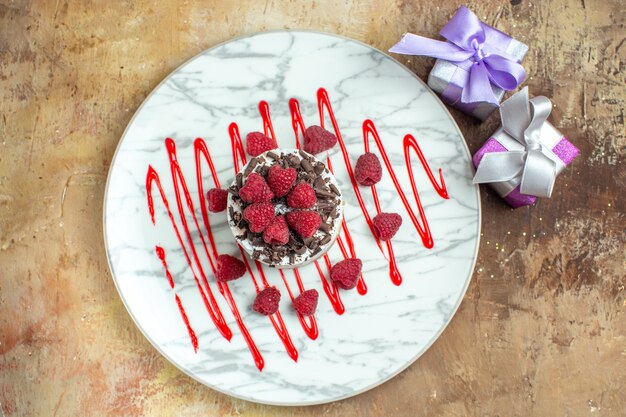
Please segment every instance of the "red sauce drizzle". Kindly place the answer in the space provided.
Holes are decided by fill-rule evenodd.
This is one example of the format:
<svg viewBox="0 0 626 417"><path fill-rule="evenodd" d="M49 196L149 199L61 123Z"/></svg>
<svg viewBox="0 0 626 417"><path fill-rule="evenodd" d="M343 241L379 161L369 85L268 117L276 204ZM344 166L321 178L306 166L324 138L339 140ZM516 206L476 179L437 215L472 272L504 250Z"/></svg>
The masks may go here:
<svg viewBox="0 0 626 417"><path fill-rule="evenodd" d="M352 238L346 223L345 216L342 219L342 228L348 248L350 251L350 257L345 248L344 243L340 235L338 235L337 241L340 249L345 259L352 258L357 258ZM367 292L367 287L363 277L362 272L359 276L357 283L357 292L361 295L365 295ZM330 172L334 173L332 165L330 158L327 157L327 165Z"/></svg>
<svg viewBox="0 0 626 417"><path fill-rule="evenodd" d="M220 188L220 182L205 141L198 137L194 143L196 163L196 171L200 202L205 223L205 227L209 236L213 254L217 259L218 253L213 237L210 224L208 218L207 209L204 198L204 193L202 183L202 179L200 155L204 156L211 171L215 188ZM232 311L237 323L252 354L256 364L260 371L264 365L264 361L260 353L249 332L244 324L229 287L227 283L218 282L218 287L222 295L225 295L227 302ZM241 248L243 260L248 263ZM253 278L254 284L258 292L258 288Z"/></svg>
<svg viewBox="0 0 626 417"><path fill-rule="evenodd" d="M187 222L179 189L182 188L186 204L201 238L204 250L214 274L216 270L215 263L209 253L205 238L200 229L191 197L177 159L175 142L168 137L165 142L170 162L171 173L180 217L194 259L210 301L211 311L218 314L220 320L215 324L220 328L226 328L228 332L227 340L231 337L232 333L225 323L219 307L214 298L191 236ZM243 321L227 284L218 283L219 291L225 298L248 346L258 369L263 370L264 362L262 357ZM193 267L175 222L165 198L160 182L158 181L159 190L166 205L170 219L178 237L190 267L193 272ZM152 201L150 190L148 190L149 206L153 215ZM158 177L155 171L149 169L147 181L151 184L151 172ZM201 205L204 204L204 196L200 193ZM208 232L211 228L207 221L206 227ZM213 253L217 252L213 246Z"/></svg>
<svg viewBox="0 0 626 417"><path fill-rule="evenodd" d="M329 283L318 262L317 259L314 263L319 274L325 292L335 311L340 315L345 312L345 308L342 303L338 288L334 282ZM300 149L299 136L300 134L304 135L305 129L304 121L300 111L299 103L296 99L292 98L289 103L296 146L297 149ZM363 294L367 291L364 282L360 286L359 293ZM330 164L330 159L327 158L327 164L332 172L332 167ZM325 255L325 259L327 259L327 264L330 263L327 255ZM346 252L342 251L342 255L346 256ZM345 219L343 219L342 227L345 222ZM363 281L361 276L358 281ZM346 225L344 232L348 230ZM352 238L348 237L350 243ZM342 241L340 247L344 243Z"/></svg>
<svg viewBox="0 0 626 417"><path fill-rule="evenodd" d="M187 224L184 213L178 185L179 180L184 193L186 202L200 236L205 253L209 261L214 274L216 271L216 260L214 261L210 255L204 236L199 226L192 200L183 175L177 160L175 142L168 137L165 142L169 157L175 193L182 222L195 259L206 287L208 288L209 284L198 257ZM258 349L242 319L229 287L227 283L218 282L218 288L224 297L249 348L258 369L262 370L264 366L264 361ZM200 194L200 204L204 205L204 195ZM210 224L205 225L207 231L210 230ZM213 246L213 252L217 253L215 246ZM196 161L196 166L200 163Z"/></svg>
<svg viewBox="0 0 626 417"><path fill-rule="evenodd" d="M208 313L220 333L229 341L232 336L232 332L226 323L219 308L216 303L210 288L206 288L206 293L195 272L194 267L175 221L157 173L152 166L149 166L147 171L146 184L148 206L153 224L155 224L154 204L152 194L152 185L156 184L169 217L175 233L191 271Z"/></svg>
<svg viewBox="0 0 626 417"><path fill-rule="evenodd" d="M314 263L319 274L323 285L324 290L335 311L338 315L342 315L345 311L345 308L341 299L338 287L334 282L326 278L324 273L318 261L315 261ZM326 253L323 257L329 272L332 267L332 264L327 254Z"/></svg>
<svg viewBox="0 0 626 417"><path fill-rule="evenodd" d="M191 342L195 352L197 353L198 347L198 339L195 332L191 326L187 315L178 294L175 294L175 300L184 323L185 323ZM163 265L169 283L171 288L174 289L175 284L173 280L172 276L168 268L165 256L165 252L163 248L157 245L155 248L158 257L161 261Z"/></svg>
<svg viewBox="0 0 626 417"><path fill-rule="evenodd" d="M297 314L298 318L303 329L305 333L309 338L313 340L317 339L319 334L316 320L313 315L309 316L304 316L298 313ZM292 302L296 299L287 281L285 274L283 270L278 270L285 285L287 289L290 298ZM293 269L293 272L301 294L304 290L304 289L298 269Z"/></svg>
<svg viewBox="0 0 626 417"><path fill-rule="evenodd" d="M191 343L194 352L198 353L198 338L192 328L186 313L185 312L185 308L183 307L183 303L178 296L178 294L173 294L176 298L176 305L178 305L178 310L184 321L187 328L187 332L189 333L189 338L191 339Z"/></svg>
<svg viewBox="0 0 626 417"><path fill-rule="evenodd" d="M281 314L279 310L277 312L269 317L269 318L288 354L293 360L297 362L298 356L298 352L292 341ZM239 170L240 164L246 165L246 158L238 127L235 122L230 124L229 131L231 141L234 170L236 174ZM265 131L273 136L273 130L269 116L269 106L264 102L259 103L259 109L264 119L264 127ZM260 289L255 277L250 267L242 247L238 245L248 272L258 293ZM255 261L257 269L261 277L262 282L264 289L270 286L264 273L262 265L257 261Z"/></svg>
<svg viewBox="0 0 626 417"><path fill-rule="evenodd" d="M194 151L196 170L196 179L200 203L201 212L204 224L208 235L214 258L217 259L218 254L210 225L207 206L204 202L205 194L203 184L202 175L201 156L203 156L209 167L215 188L221 188L218 176L205 141L198 137L194 142Z"/></svg>
<svg viewBox="0 0 626 417"><path fill-rule="evenodd" d="M166 262L165 253L164 249L160 246L156 245L155 248L158 257L161 261L163 265L164 269L166 273L166 277L171 288L174 289L175 284Z"/></svg>
<svg viewBox="0 0 626 417"><path fill-rule="evenodd" d="M270 113L270 108L267 102L263 100L259 104L259 112L261 116L265 135L276 140ZM314 316L305 317L299 314L298 317L302 327L308 337L314 340L318 337L318 330L316 321ZM282 279L292 301L292 303L295 298L283 271L279 270ZM303 292L304 290L298 269L296 268L293 270L300 292ZM298 106L298 102L291 98L290 105L293 101L297 107ZM241 140L239 135L235 135L236 140ZM296 141L297 147L299 147L297 136ZM257 267L260 265L257 261Z"/></svg>
<svg viewBox="0 0 626 417"><path fill-rule="evenodd" d="M270 109L269 105L266 101L262 100L259 103L258 109L262 119L264 130L265 135L271 138L276 139L270 115Z"/></svg>
<svg viewBox="0 0 626 417"><path fill-rule="evenodd" d="M439 171L441 185L437 184L433 174L418 144L411 135L406 135L404 141L404 151L406 164L412 189L423 225L419 223L397 178L373 122L366 120L363 124L363 131L365 150L369 149L368 135L372 135L379 150L384 163L398 193L425 247L432 248L434 243L415 183L407 147L413 148L417 154L428 177L438 194L445 199L449 198L445 185L441 169ZM358 201L364 216L373 236L375 236L372 220L366 207L352 168L349 155L342 137L326 89L320 88L317 93L318 105L321 126L324 127L324 108L328 111L329 117L340 146L346 167ZM388 251L386 257L389 261L391 281L398 285L402 279L396 264L391 244L389 241L387 245ZM377 244L383 253L381 243L377 240Z"/></svg>
<svg viewBox="0 0 626 417"><path fill-rule="evenodd" d="M146 179L146 187L148 204L151 220L155 225L155 212L151 186L156 185L178 240L209 315L221 334L229 341L233 334L226 323L212 292L193 242L185 213L185 206L193 219L211 268L215 274L218 253L210 225L204 194L201 160L203 156L209 168L216 188L220 187L219 178L204 139L198 138L194 143L196 178L202 216L210 247L210 251L195 214L194 205L176 155L174 140L167 138L165 142L168 154L179 215L191 253L185 244L170 208L157 172L149 164ZM403 140L404 156L413 194L421 222L417 217L400 185L372 120L364 120L363 125L364 150L369 152L369 136L373 138L396 189L425 247L433 248L433 240L415 182L410 157L411 148L416 154L433 187L443 199L449 198L440 168L438 184L415 138L408 133ZM374 233L372 221L355 178L348 153L332 109L326 89L320 88L317 93L318 108L321 126L324 127L324 112L326 108L339 143L344 161L359 204L370 230ZM246 328L227 284L217 282L218 289L224 297L247 344L258 369L263 370L264 360ZM246 156L237 123L231 123L228 128L231 144L235 172L239 172L241 164L246 164ZM315 265L328 298L337 314L342 314L346 311L335 283L327 279L318 261L314 261ZM281 315L279 311L270 319L289 356L296 362L299 354L292 342ZM343 258L356 257L354 243L344 217L341 227L343 234L336 239ZM296 147L300 148L299 133L304 134L305 126L297 100L292 98L289 103ZM389 262L391 281L398 286L402 281L396 262L391 241L384 242L388 251L383 251L381 242L376 239L378 247ZM265 134L275 139L268 102L260 101L259 108ZM297 316L307 336L315 341L319 334L317 323L314 316ZM175 299L190 336L194 350L198 350L198 339L190 324L179 296L175 293ZM173 290L175 283L165 261L165 251L160 246L156 246L156 251L164 266L169 284ZM262 290L240 245L245 265L257 292ZM261 264L254 261L264 289L269 285ZM376 187L371 186L376 213L382 212ZM283 270L278 270L291 299L295 299ZM356 288L360 294L366 294L367 288L361 274ZM299 271L293 270L299 291L303 293L304 289ZM323 258L329 272L333 266L327 253ZM328 169L333 172L331 160L327 158ZM182 188L185 204L180 193Z"/></svg>
<svg viewBox="0 0 626 417"><path fill-rule="evenodd" d="M302 116L300 110L299 103L296 99L292 98L289 101L289 105L292 122L292 126L294 131L295 139L295 144L297 149L300 149L299 136L298 132L302 132L304 135L305 128Z"/></svg>
<svg viewBox="0 0 626 417"><path fill-rule="evenodd" d="M178 294L175 294L175 299L181 315L185 324L191 340L191 342L195 352L197 353L198 349L198 339L193 329L190 324L190 323Z"/></svg>

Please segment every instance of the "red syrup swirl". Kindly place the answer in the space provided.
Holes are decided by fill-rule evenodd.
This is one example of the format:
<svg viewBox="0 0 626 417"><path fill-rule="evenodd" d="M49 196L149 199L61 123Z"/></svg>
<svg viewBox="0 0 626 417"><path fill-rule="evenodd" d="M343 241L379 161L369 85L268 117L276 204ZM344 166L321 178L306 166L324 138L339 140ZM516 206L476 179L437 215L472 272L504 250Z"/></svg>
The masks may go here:
<svg viewBox="0 0 626 417"><path fill-rule="evenodd" d="M275 140L276 142L276 139L270 114L270 107L266 101L261 101L259 104L259 111L262 121L265 135ZM305 333L310 339L315 340L319 335L317 324L314 315L306 316L306 317L298 313L297 314L301 325ZM283 271L279 270L282 279L290 297L292 302L296 299L295 298L289 284ZM293 271L300 293L304 292L304 287L302 283L301 277L298 269L294 267ZM296 142L298 148L299 144L296 136ZM241 140L240 136L235 136L237 137ZM233 137L231 134L231 141Z"/></svg>
<svg viewBox="0 0 626 417"><path fill-rule="evenodd" d="M152 195L152 185L155 184L160 193L163 202L168 214L176 236L183 251L185 258L194 277L194 279L208 313L220 333L229 341L232 337L232 332L226 323L209 287L203 288L197 275L187 249L183 241L161 184L160 179L157 173L151 165L149 165L146 180L146 186L148 206L151 217L152 223L155 224L155 216L154 203Z"/></svg>
<svg viewBox="0 0 626 417"><path fill-rule="evenodd" d="M186 204L201 239L204 250L214 274L216 270L215 262L210 256L206 242L199 225L192 199L177 159L175 142L168 137L165 142L170 164L172 179L181 222L197 268L205 287L200 284L194 269L193 264L183 241L164 193L158 175L150 165L147 177L148 204L153 222L155 222L151 188L152 182L156 183L161 194L162 199L167 209L169 217L189 266L193 274L206 306L214 322L220 331L230 341L232 333L226 324L211 290L190 233L180 192L180 188L182 188ZM229 288L226 284L218 283L218 289L224 297L247 344L258 369L262 370L264 366L264 361L242 319ZM201 207L204 203L204 196L200 193ZM207 232L211 226L207 224ZM196 173L201 177L201 172ZM213 246L213 252L217 252Z"/></svg>
<svg viewBox="0 0 626 417"><path fill-rule="evenodd" d="M343 242L341 235L338 235L337 240L340 249L345 259L352 258L357 258L355 249L353 241L350 233L344 216L342 219L342 229L345 237L346 243ZM363 277L362 272L359 276L357 283L357 292L361 295L365 295L367 292L367 287ZM334 174L334 172L331 161L329 157L327 157L327 164L330 171ZM346 244L350 252L350 256L349 257L345 247Z"/></svg>
<svg viewBox="0 0 626 417"><path fill-rule="evenodd" d="M165 142L168 153L176 198L182 223L186 232L188 240L206 286L209 287L209 285L195 249L187 224L180 195L180 190L178 186L178 179L183 190L186 202L201 240L204 251L208 259L214 275L216 272L216 261L210 256L206 241L198 222L195 212L194 206L181 169L178 163L175 142L168 137ZM264 362L262 356L243 321L240 313L227 283L217 282L218 288L220 292L224 297L246 342L253 357L256 365L259 370L263 370ZM204 194L199 194L200 206L205 205ZM208 221L205 225L207 231L212 230ZM217 253L217 249L212 241L213 253ZM201 171L197 170L196 174L201 178ZM207 151L207 161L210 157ZM199 152L194 154L199 157ZM200 163L196 161L196 167ZM211 160L209 167L213 165Z"/></svg>
<svg viewBox="0 0 626 417"><path fill-rule="evenodd" d="M336 313L340 315L345 312L345 308L342 302L337 285L333 282L328 281L317 260L314 263L319 274L324 290ZM300 149L299 135L304 135L306 128L300 110L299 102L292 97L289 101L289 105L296 147ZM351 236L348 230L345 217L342 220L342 229L346 237L346 241L348 242L352 257L356 257ZM367 288L361 274L359 278L358 292L362 295L366 293ZM348 258L347 252L344 244L339 235L337 239L340 249L344 258ZM332 164L327 156L327 166L332 173ZM327 255L323 255L328 265L330 261Z"/></svg>
<svg viewBox="0 0 626 417"><path fill-rule="evenodd" d="M197 138L194 143L194 151L196 167L196 175L197 185L199 192L200 205L205 227L209 238L213 255L217 260L218 252L214 240L208 216L208 211L204 199L204 191L202 177L202 172L201 155L205 159L210 170L215 188L221 188L218 175L209 152L205 141L201 138ZM221 294L226 296L226 300L233 314L252 355L259 370L262 370L264 366L264 361L258 349L244 323L230 291L228 284L218 282L218 287ZM247 266L247 262L241 247L239 248ZM258 292L258 287L253 279L254 284ZM215 274L216 270L213 267L213 273ZM211 262L212 268L214 262Z"/></svg>
<svg viewBox="0 0 626 417"><path fill-rule="evenodd" d="M422 240L423 245L428 249L432 248L434 244L433 240L415 182L410 158L409 149L412 148L416 153L431 183L439 195L445 199L449 198L440 168L439 173L441 185L437 184L433 174L417 142L412 135L407 134L403 142L405 161L412 190L423 225L419 223L405 193L402 189L372 120L364 120L363 125L363 135L365 151L369 150L368 135L372 135L396 189L416 229ZM319 88L317 94L318 110L321 126L324 127L324 109L326 109L339 143L347 170L360 207L373 236L375 236L372 220L366 207L352 168L349 155L333 111L327 91L323 88ZM390 268L390 277L393 283L398 285L403 281L397 266L391 242L387 241L388 252L385 256L380 240L376 239L378 247L389 262ZM374 197L378 213L380 209L376 193ZM371 186L374 194L376 186Z"/></svg>
<svg viewBox="0 0 626 417"><path fill-rule="evenodd" d="M319 334L317 323L314 315L304 316L297 312L298 319L306 335L312 340L316 340ZM291 290L290 286L283 270L278 270L287 290L292 303L296 298ZM296 267L293 271L296 281L300 293L304 292L304 288L299 271Z"/></svg>
<svg viewBox="0 0 626 417"><path fill-rule="evenodd" d="M288 354L293 360L297 362L298 356L298 352L292 341L281 314L279 310L277 312L269 317L269 318ZM247 163L243 145L238 127L235 123L231 123L228 129L231 141L234 171L236 175L240 169L240 164L244 165ZM248 272L254 284L257 293L261 290L250 267L243 249L239 244L238 246L240 251ZM267 288L270 286L264 273L262 265L257 261L255 261L257 269L260 275L263 288ZM267 122L264 122L264 129L273 135L273 130L269 116L269 107L265 102L266 108ZM263 115L262 107L264 102L260 102L259 108Z"/></svg>
<svg viewBox="0 0 626 417"><path fill-rule="evenodd" d="M187 329L193 347L196 354L198 350L198 339L195 332L191 326L187 315L178 294L175 293L175 300L184 323ZM155 248L158 257L161 261L163 265L169 283L171 288L174 289L175 285L174 281L168 267L165 256L165 252L163 248L157 245Z"/></svg>
<svg viewBox="0 0 626 417"><path fill-rule="evenodd" d="M155 224L154 204L152 194L152 184L156 185L179 243L210 317L222 335L229 341L233 335L225 321L211 290L191 237L180 192L182 187L186 205L196 227L213 273L215 273L218 253L210 226L202 182L201 157L207 162L216 187L220 187L219 180L206 143L199 137L194 143L197 184L203 221L211 248L210 252L196 216L193 203L177 159L174 141L168 138L166 143L177 205L185 236L190 246L191 256L185 244L170 208L157 173L149 164L146 179L148 206L153 224ZM436 180L415 138L408 134L404 137L403 144L405 160L413 194L422 223L418 219L401 187L374 125L372 121L366 119L363 124L364 151L369 151L369 136L373 137L387 169L407 211L426 248L433 248L433 240L415 182L410 159L410 149L416 153L431 183L439 195L445 199L449 199L443 177L439 168L440 186ZM343 158L361 209L370 229L374 233L371 217L366 208L351 165L349 156L325 89L319 88L317 98L320 123L324 127L324 109L327 110L341 149ZM224 297L247 344L258 369L263 370L264 360L246 328L227 284L218 283L218 289ZM319 262L314 261L326 294L338 315L345 312L338 288L332 281L327 280ZM230 135L235 173L240 170L240 162L246 164L246 158L238 127L235 123L231 123L228 129ZM289 356L296 361L298 356L279 311L270 319ZM291 99L289 103L296 147L300 149L299 132L304 133L305 127L297 99ZM338 245L344 258L356 257L353 241L344 218L342 222L343 238L340 234L337 238ZM394 284L399 285L402 280L397 268L391 242L386 242L387 254L383 251L381 242L376 240L378 247L390 264L390 275ZM269 106L266 101L260 101L259 108L265 134L275 139ZM309 338L316 339L319 333L315 317L298 315L301 325ZM176 294L176 303L189 332L193 347L197 351L197 339L179 298ZM256 291L260 292L260 287L241 246L238 246ZM157 254L163 262L170 287L174 288L174 280L167 269L164 250L157 246ZM264 288L269 286L261 264L255 261ZM376 212L381 211L376 187L371 186ZM361 295L368 291L361 275L356 288ZM280 274L292 301L295 297L282 270ZM293 270L300 293L304 290L299 270ZM327 253L323 258L329 272L332 266ZM332 163L327 156L327 166L332 173Z"/></svg>
<svg viewBox="0 0 626 417"><path fill-rule="evenodd" d="M155 250L159 259L160 259L163 265L164 269L166 273L166 277L171 288L174 289L175 285L173 278L169 270L167 265L165 256L165 252L163 248L157 245L156 247L155 245Z"/></svg>

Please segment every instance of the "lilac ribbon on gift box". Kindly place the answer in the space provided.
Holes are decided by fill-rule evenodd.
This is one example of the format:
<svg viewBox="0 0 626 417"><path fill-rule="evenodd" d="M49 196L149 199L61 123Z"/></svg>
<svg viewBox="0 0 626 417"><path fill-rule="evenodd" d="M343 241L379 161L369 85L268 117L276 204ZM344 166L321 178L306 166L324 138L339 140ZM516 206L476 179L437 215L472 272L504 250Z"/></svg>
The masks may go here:
<svg viewBox="0 0 626 417"><path fill-rule="evenodd" d="M500 109L502 125L476 153L473 158L474 165L477 169L473 183L487 183L514 208L534 204L538 197L551 197L555 178L563 169L577 157L579 150L546 120L552 110L552 104L548 98L540 96L529 99L528 88L526 87L503 102Z"/></svg>
<svg viewBox="0 0 626 417"><path fill-rule="evenodd" d="M515 40L509 36L483 23L463 5L439 33L448 41L439 41L408 33L388 51L401 54L430 56L438 59L429 76L428 85L440 94L442 99L449 104L484 120L493 110L497 108L505 90L515 90L524 79L526 74L520 63L527 50L527 46Z"/></svg>

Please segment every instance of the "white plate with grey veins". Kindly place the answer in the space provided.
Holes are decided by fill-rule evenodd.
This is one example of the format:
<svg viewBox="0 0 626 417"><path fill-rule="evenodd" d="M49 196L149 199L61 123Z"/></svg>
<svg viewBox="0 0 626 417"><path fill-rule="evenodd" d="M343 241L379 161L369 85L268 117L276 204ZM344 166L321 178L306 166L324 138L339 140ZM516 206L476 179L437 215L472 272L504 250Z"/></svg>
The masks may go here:
<svg viewBox="0 0 626 417"><path fill-rule="evenodd" d="M253 35L231 40L201 53L174 71L145 100L125 131L112 162L105 195L104 218L105 241L110 268L122 300L141 331L159 352L186 374L217 391L254 402L284 405L308 405L340 400L371 389L399 373L417 359L441 334L462 300L473 271L480 235L480 204L469 152L459 129L443 105L421 80L398 62L370 46L334 35L302 31L279 31ZM302 138L291 118L298 107L305 125L321 125L341 136L340 144L318 158L331 165L345 200L344 215L355 255L363 260L363 278L367 288L338 291L340 302L330 284L327 265L345 259L338 241L319 262L298 269L301 289L293 270L260 269L248 258L251 273L225 286L217 286L212 269L216 253L242 257L223 213L206 213L203 195L217 180L226 189L234 179L233 139L237 145L236 127L243 138L248 131L264 131L259 102L269 106L274 134L280 147L293 149ZM357 187L364 205L361 209L344 157L353 166L364 150L364 131L377 130L381 147L368 135L371 151L389 161L376 188L381 211L400 213L404 223L392 241L393 257L384 241L378 244L368 226L366 213L373 217L377 211L371 187ZM265 317L252 311L256 283L262 289L265 282L281 291L280 316ZM290 295L297 296L302 289L317 289L321 297L314 319L300 319L291 306ZM424 215L420 216L406 161L407 155ZM343 229L339 240L350 257L350 240ZM418 145L432 178L414 150ZM424 229L425 217L432 237L432 249ZM399 275L389 274L394 258ZM209 155L214 165L214 176L206 160ZM322 118L317 102L322 99ZM153 224L148 194L154 211ZM445 189L438 175L441 168Z"/></svg>

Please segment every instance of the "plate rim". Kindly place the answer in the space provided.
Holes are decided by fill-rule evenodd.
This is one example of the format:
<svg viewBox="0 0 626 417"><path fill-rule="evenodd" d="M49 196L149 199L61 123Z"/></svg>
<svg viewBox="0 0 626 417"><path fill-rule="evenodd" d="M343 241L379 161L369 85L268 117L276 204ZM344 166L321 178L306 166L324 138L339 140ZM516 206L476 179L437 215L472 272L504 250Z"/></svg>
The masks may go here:
<svg viewBox="0 0 626 417"><path fill-rule="evenodd" d="M261 35L280 33L302 33L323 35L353 42L376 51L402 67L414 78L425 87L427 92L432 96L448 117L462 140L463 146L469 158L471 171L476 171L471 163L472 157L464 135L450 112L440 99L425 82L406 66L388 54L367 43L341 35L317 30L301 29L276 29L278 30L259 31L227 39L199 52L179 65L165 76L150 92L144 99L128 122L117 144L109 166L103 197L102 210L103 239L109 272L121 300L127 312L138 329L160 355L181 372L204 386L231 397L254 403L276 406L294 407L320 405L344 400L366 392L383 384L395 377L417 361L422 355L426 353L441 336L456 314L465 297L468 288L474 274L480 245L482 225L482 206L480 196L480 189L478 185L474 186L477 202L477 236L471 268L463 286L462 293L452 309L445 323L417 353L401 367L386 377L358 390L330 399L294 403L294 402L269 401L252 399L220 388L202 380L172 359L146 332L133 314L119 286L115 275L108 246L106 212L111 175L114 165L122 144L131 126L148 101L171 77L188 64L210 51L232 42Z"/></svg>

